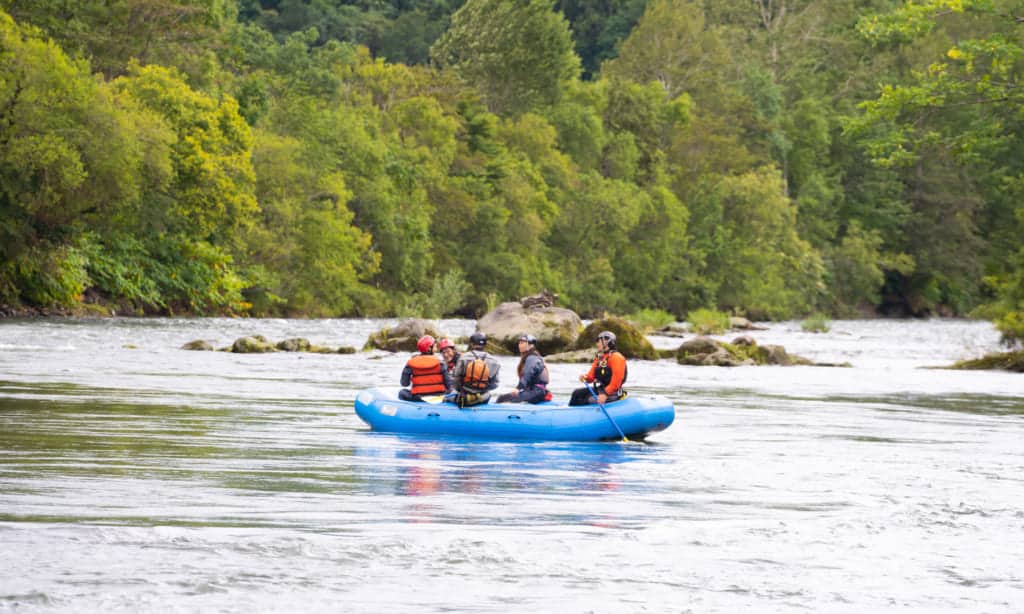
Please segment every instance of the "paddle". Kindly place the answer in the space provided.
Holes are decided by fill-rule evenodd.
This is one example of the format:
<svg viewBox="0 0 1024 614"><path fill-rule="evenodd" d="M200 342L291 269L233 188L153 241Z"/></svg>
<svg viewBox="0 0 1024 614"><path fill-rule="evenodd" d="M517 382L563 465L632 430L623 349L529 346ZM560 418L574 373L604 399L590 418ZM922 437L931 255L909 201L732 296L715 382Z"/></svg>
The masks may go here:
<svg viewBox="0 0 1024 614"><path fill-rule="evenodd" d="M627 442L629 441L615 421L608 412L603 403L601 403L597 394L587 381L584 383L589 393L593 396L599 407L611 423L622 438L622 442Z"/></svg>

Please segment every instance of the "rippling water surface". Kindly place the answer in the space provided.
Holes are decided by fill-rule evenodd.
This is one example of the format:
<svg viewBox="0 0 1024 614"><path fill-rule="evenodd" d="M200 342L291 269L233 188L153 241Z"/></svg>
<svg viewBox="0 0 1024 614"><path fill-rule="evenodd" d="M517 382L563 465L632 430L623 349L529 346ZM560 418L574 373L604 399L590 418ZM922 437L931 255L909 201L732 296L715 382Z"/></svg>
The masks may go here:
<svg viewBox="0 0 1024 614"><path fill-rule="evenodd" d="M775 323L751 336L821 362L850 362L851 368L794 367L696 368L667 361L630 363L630 390L670 397L678 407L676 424L644 443L505 443L370 433L353 413L353 398L362 387L395 385L405 357L370 351L351 355L278 354L256 355L180 351L181 344L200 337L225 347L237 336L260 333L273 340L301 336L326 346L359 346L387 320L109 319L111 320L0 320L0 611L596 612L1020 612L1024 604L1024 375L925 369L997 349L997 335L988 324L962 321L837 321L829 334L804 334L796 323ZM555 395L568 395L581 365L551 365ZM441 327L454 336L470 333L473 322L444 320ZM680 340L653 336L656 347L673 348ZM505 358L505 374L514 371L515 359Z"/></svg>

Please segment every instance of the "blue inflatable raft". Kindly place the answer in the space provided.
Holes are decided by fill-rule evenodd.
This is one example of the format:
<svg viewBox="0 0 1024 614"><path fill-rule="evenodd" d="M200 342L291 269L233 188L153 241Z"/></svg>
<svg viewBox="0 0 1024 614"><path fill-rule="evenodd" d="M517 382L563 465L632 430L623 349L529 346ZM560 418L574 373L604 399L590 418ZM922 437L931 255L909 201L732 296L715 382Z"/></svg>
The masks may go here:
<svg viewBox="0 0 1024 614"><path fill-rule="evenodd" d="M355 399L355 412L375 431L461 436L508 440L588 441L620 439L617 430L598 405L571 406L555 401L536 404L505 404L492 402L462 409L453 403L399 401L396 390L369 389L360 392ZM640 439L653 432L664 430L674 421L675 411L671 402L665 398L629 396L623 400L606 404L605 409L629 439Z"/></svg>

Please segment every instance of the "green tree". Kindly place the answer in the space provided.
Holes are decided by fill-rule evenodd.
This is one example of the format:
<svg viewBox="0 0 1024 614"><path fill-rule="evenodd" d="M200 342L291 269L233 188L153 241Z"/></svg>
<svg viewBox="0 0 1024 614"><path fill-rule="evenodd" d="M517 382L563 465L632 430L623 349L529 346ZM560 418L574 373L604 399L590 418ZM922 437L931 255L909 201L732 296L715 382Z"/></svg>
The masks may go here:
<svg viewBox="0 0 1024 614"><path fill-rule="evenodd" d="M556 103L561 99L567 85L579 76L579 59L574 52L572 37L568 24L562 15L552 11L550 4L539 0L516 2L512 0L470 0L452 15L451 26L430 50L433 61L442 68L449 68L480 89L490 110L499 114L518 114Z"/></svg>
<svg viewBox="0 0 1024 614"><path fill-rule="evenodd" d="M606 2L594 2L586 0L560 0L557 4L558 10L563 13L571 25L577 55L581 58L584 79L591 80L598 78L602 62L616 56L618 46L630 33L644 11L646 0L614 0Z"/></svg>
<svg viewBox="0 0 1024 614"><path fill-rule="evenodd" d="M693 236L706 259L704 274L712 279L717 289L717 303L722 309L743 309L755 317L781 318L809 312L824 292L823 276L824 270L820 254L796 234L796 206L784 195L781 176L773 168L761 168L735 177L724 177L709 186L692 206L698 226Z"/></svg>
<svg viewBox="0 0 1024 614"><path fill-rule="evenodd" d="M926 307L940 301L961 309L977 300L982 267L988 271L996 287L1011 288L1021 274L1012 255L1020 249L1021 228L1013 213L1020 210L1018 186L1024 173L1022 132L1021 59L1024 55L1024 26L1012 15L1021 8L1019 2L929 0L861 18L857 29L876 46L917 50L917 56L925 58L905 80L885 83L877 97L862 104L862 113L848 122L847 132L860 140L871 159L879 166L898 170L908 185L908 200L915 206L908 223L923 251L911 254L919 261L912 287ZM1012 310L1013 300L1001 302Z"/></svg>
<svg viewBox="0 0 1024 614"><path fill-rule="evenodd" d="M656 0L649 3L638 24L621 46L619 56L607 62L602 68L602 77L643 84L656 82L662 87L666 98L675 99L685 92L700 104L718 105L722 103L723 76L729 63L728 53L717 30L706 27L703 9L694 0Z"/></svg>
<svg viewBox="0 0 1024 614"><path fill-rule="evenodd" d="M213 55L212 48L227 28L234 23L237 13L237 3L233 0L0 0L0 6L17 19L37 25L70 53L88 58L93 68L109 76L125 74L132 59L143 64L155 63L180 67L194 78L208 76Z"/></svg>
<svg viewBox="0 0 1024 614"><path fill-rule="evenodd" d="M367 307L359 302L365 298L361 284L379 269L379 256L370 252L371 237L352 225L353 216L346 206L351 196L340 173L323 168L323 163L308 148L307 143L296 138L260 133L253 154L258 178L257 195L263 211L261 222L253 227L248 235L249 255L246 262L267 272L263 279L265 285L253 287L248 293L263 310L271 312L275 309L274 297L280 297L287 313L329 316L355 312Z"/></svg>
<svg viewBox="0 0 1024 614"><path fill-rule="evenodd" d="M145 188L161 185L170 172L162 158L173 136L132 102L91 77L87 62L69 59L55 43L45 39L35 27L17 25L9 15L0 11L0 300L17 301L20 294L31 303L68 305L76 302L89 283L81 236L89 224L118 216L122 211L137 204Z"/></svg>
<svg viewBox="0 0 1024 614"><path fill-rule="evenodd" d="M134 65L127 76L114 80L114 87L163 119L177 134L171 149L173 175L166 193L148 193L136 221L150 232L180 233L228 247L237 247L235 241L240 230L250 224L259 209L254 194L255 176L251 161L253 140L249 126L240 115L237 102L229 96L218 101L189 87L177 71L161 67Z"/></svg>

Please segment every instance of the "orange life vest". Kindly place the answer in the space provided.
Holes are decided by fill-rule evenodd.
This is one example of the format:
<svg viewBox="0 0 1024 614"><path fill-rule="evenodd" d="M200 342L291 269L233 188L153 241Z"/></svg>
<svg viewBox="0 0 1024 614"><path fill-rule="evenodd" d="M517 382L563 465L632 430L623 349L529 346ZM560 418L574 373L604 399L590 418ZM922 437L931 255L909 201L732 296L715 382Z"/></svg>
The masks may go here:
<svg viewBox="0 0 1024 614"><path fill-rule="evenodd" d="M410 392L415 395L423 395L444 394L446 390L441 362L436 356L428 354L421 354L411 358L406 364L412 369Z"/></svg>
<svg viewBox="0 0 1024 614"><path fill-rule="evenodd" d="M474 359L468 361L465 367L462 383L463 388L478 391L485 391L489 388L490 380L489 366L484 358L480 357L474 352L470 351Z"/></svg>

